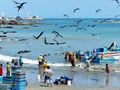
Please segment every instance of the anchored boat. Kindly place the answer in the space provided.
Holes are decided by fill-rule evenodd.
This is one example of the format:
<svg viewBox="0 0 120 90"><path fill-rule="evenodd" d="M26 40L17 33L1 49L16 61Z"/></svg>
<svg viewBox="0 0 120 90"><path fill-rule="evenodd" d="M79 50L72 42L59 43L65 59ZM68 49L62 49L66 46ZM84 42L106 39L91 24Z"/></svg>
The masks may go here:
<svg viewBox="0 0 120 90"><path fill-rule="evenodd" d="M91 62L97 63L101 63L114 62L120 60L120 47L116 47L115 49L108 50L108 48L99 48L95 49L95 53L93 55Z"/></svg>

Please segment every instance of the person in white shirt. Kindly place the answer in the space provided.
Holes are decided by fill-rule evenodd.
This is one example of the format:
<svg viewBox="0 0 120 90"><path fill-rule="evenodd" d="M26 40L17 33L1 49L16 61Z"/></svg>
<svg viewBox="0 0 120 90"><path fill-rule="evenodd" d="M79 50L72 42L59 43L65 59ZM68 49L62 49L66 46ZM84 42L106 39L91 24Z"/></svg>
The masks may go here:
<svg viewBox="0 0 120 90"><path fill-rule="evenodd" d="M49 67L51 66L47 66L47 68L46 68L44 73L45 77L45 79L44 83L47 83L47 86L52 86L53 82L52 84L52 79L51 78L53 74L53 70Z"/></svg>

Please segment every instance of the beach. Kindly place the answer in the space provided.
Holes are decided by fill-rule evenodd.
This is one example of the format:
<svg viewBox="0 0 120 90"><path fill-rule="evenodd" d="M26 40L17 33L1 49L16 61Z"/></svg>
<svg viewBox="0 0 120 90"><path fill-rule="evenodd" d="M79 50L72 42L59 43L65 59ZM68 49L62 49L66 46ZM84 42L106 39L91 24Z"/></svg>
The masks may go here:
<svg viewBox="0 0 120 90"><path fill-rule="evenodd" d="M39 84L35 85L37 84L29 84L26 88L26 90L49 90L47 89L52 90L120 90L120 87L93 87L95 86L91 87L93 86L89 87L77 87L73 86L61 85L50 87L40 86Z"/></svg>
<svg viewBox="0 0 120 90"><path fill-rule="evenodd" d="M4 77L6 74L6 62L10 62L11 66L14 65L11 63L12 59L15 59L22 55L23 63L23 70L25 71L26 75L26 79L28 83L26 90L32 90L32 88L35 90L39 89L43 89L44 90L49 88L55 90L59 89L59 88L64 90L68 89L73 90L104 90L119 90L120 78L120 61L117 61L113 63L109 63L110 67L111 70L109 75L107 76L105 71L103 69L105 68L105 63L103 63L91 65L91 67L99 69L103 68L102 69L102 70L86 71L88 70L84 69L85 65L78 61L75 68L72 68L70 62L66 62L64 59L65 54L64 56L63 52L70 51L72 52L80 50L84 52L88 50L91 51L95 48L98 47L105 47L105 46L109 47L111 43L115 40L118 46L120 45L119 34L120 32L119 27L119 23L117 22L108 22L100 23L101 19L83 19L77 27L74 26L79 19L45 19L38 21L34 21L38 23L37 24L28 26L20 25L10 25L14 27L10 29L8 28L1 28L2 31L6 32L10 30L12 31L16 31L16 33L7 34L7 37L1 37L0 42L1 46L0 55L0 63L2 63L4 68ZM44 87L39 85L37 80L38 72L38 57L41 53L41 55L46 55L45 60L46 61L47 61L51 68L54 72L53 77L52 76L53 81L61 76L67 75L68 76L72 78L73 78L73 82L71 86L65 85L55 85L52 87ZM38 39L36 39L32 36L35 35L35 36L44 31L43 35ZM17 54L17 52L23 50L27 50L32 52L23 53L21 54ZM54 45L44 44L44 39L46 36L47 42L54 43ZM54 33L51 32L60 32L58 33L64 37L56 37ZM75 31L79 27L86 27L87 30L81 30ZM87 26L89 24L94 25L92 24L96 23L96 27L92 28ZM64 44L58 44L52 40L55 39L60 42L58 43L67 42ZM115 72L114 69L118 69L118 72ZM40 84L44 83L43 82L43 77L42 79ZM98 20L95 23L94 20Z"/></svg>

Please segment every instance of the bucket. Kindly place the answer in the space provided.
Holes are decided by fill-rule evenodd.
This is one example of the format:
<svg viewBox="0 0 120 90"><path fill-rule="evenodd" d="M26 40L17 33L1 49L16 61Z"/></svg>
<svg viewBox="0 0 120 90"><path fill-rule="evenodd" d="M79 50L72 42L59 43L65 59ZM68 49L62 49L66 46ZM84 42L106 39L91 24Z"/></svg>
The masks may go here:
<svg viewBox="0 0 120 90"><path fill-rule="evenodd" d="M71 83L71 80L68 80L67 82L67 86L68 84L70 87Z"/></svg>
<svg viewBox="0 0 120 90"><path fill-rule="evenodd" d="M37 81L40 82L40 74L38 74L37 77Z"/></svg>

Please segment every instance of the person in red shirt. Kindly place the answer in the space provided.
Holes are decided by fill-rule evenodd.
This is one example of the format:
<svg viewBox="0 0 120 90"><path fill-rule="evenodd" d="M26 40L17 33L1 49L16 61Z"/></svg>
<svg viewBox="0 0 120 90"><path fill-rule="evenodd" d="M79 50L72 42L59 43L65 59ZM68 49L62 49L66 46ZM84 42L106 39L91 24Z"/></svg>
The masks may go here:
<svg viewBox="0 0 120 90"><path fill-rule="evenodd" d="M107 63L105 69L108 74L110 72L109 65Z"/></svg>
<svg viewBox="0 0 120 90"><path fill-rule="evenodd" d="M4 75L3 74L3 71L2 64L0 64L0 76Z"/></svg>

